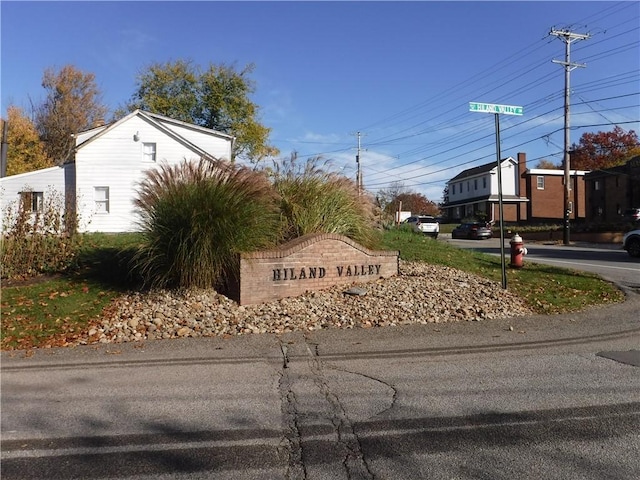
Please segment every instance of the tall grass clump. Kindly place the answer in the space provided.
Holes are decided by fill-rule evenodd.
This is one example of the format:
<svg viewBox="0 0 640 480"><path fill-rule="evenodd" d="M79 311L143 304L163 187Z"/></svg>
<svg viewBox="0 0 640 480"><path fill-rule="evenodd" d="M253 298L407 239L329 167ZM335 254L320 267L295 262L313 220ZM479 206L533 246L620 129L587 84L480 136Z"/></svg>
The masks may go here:
<svg viewBox="0 0 640 480"><path fill-rule="evenodd" d="M274 187L280 198L280 208L284 223L283 230L284 241L312 233L333 233L343 235L369 248L377 247L381 234L375 227L375 205L372 197L364 192L359 192L356 183L343 176L329 170L329 164L316 157L300 163L295 152L289 158L275 163L271 173Z"/></svg>
<svg viewBox="0 0 640 480"><path fill-rule="evenodd" d="M2 234L0 238L1 256L1 279L22 279L42 274L63 273L76 266L82 239L76 232L78 221L70 200L50 187L42 196L42 203L37 203L34 211L34 193L26 190L22 193L19 201L9 203L2 213Z"/></svg>
<svg viewBox="0 0 640 480"><path fill-rule="evenodd" d="M277 244L279 236L279 213L275 194L265 174L227 162L206 160L186 161L174 166L164 165L148 172L142 182L135 202L140 211L143 243L134 258L134 264L150 287L219 288L223 290L237 281L238 253L271 247Z"/></svg>

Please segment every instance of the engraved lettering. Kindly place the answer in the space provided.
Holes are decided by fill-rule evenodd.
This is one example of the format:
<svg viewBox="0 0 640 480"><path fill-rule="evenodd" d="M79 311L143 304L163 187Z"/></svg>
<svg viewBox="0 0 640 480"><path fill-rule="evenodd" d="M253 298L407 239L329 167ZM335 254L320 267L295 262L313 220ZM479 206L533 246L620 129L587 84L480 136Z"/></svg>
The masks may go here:
<svg viewBox="0 0 640 480"><path fill-rule="evenodd" d="M300 271L298 278L301 279L306 279L306 275L305 270L303 267Z"/></svg>
<svg viewBox="0 0 640 480"><path fill-rule="evenodd" d="M337 266L337 268L338 276L341 277L344 269L344 266Z"/></svg>
<svg viewBox="0 0 640 480"><path fill-rule="evenodd" d="M317 268L315 267L309 267L309 278L316 278L316 274Z"/></svg>
<svg viewBox="0 0 640 480"><path fill-rule="evenodd" d="M346 276L352 276L351 266L348 266L346 272Z"/></svg>
<svg viewBox="0 0 640 480"><path fill-rule="evenodd" d="M374 266L372 265L368 265L368 275L373 275L375 270L374 271Z"/></svg>
<svg viewBox="0 0 640 480"><path fill-rule="evenodd" d="M289 271L290 269L291 276L291 280L296 280L297 278L296 274L295 276L294 268L290 268Z"/></svg>
<svg viewBox="0 0 640 480"><path fill-rule="evenodd" d="M323 267L319 267L319 278L323 278L325 276L326 272L325 268Z"/></svg>
<svg viewBox="0 0 640 480"><path fill-rule="evenodd" d="M279 269L274 269L273 272L273 281L279 281L281 278L281 270Z"/></svg>
<svg viewBox="0 0 640 480"><path fill-rule="evenodd" d="M381 265L380 264L376 264L378 265L375 265L376 270L376 274L379 274L380 272Z"/></svg>

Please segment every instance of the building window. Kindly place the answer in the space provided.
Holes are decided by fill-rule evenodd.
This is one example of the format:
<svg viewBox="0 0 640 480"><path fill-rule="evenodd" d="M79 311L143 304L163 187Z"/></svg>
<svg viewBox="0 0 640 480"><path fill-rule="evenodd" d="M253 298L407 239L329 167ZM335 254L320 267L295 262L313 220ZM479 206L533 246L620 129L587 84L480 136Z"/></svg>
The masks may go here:
<svg viewBox="0 0 640 480"><path fill-rule="evenodd" d="M600 181L598 180L594 180L594 190L599 191L601 188Z"/></svg>
<svg viewBox="0 0 640 480"><path fill-rule="evenodd" d="M96 209L96 213L109 213L110 209L109 200L109 187L94 187L94 197Z"/></svg>
<svg viewBox="0 0 640 480"><path fill-rule="evenodd" d="M456 193L456 186L454 183L452 186L452 195L455 195Z"/></svg>
<svg viewBox="0 0 640 480"><path fill-rule="evenodd" d="M156 160L156 143L143 143L143 160L147 162L155 162Z"/></svg>
<svg viewBox="0 0 640 480"><path fill-rule="evenodd" d="M487 181L486 177L484 177L482 178L483 182L483 189L486 189L487 187Z"/></svg>
<svg viewBox="0 0 640 480"><path fill-rule="evenodd" d="M540 190L544 190L545 188L545 177L543 176L537 176L537 189Z"/></svg>
<svg viewBox="0 0 640 480"><path fill-rule="evenodd" d="M470 183L471 182L467 181L467 192L471 191L470 190Z"/></svg>
<svg viewBox="0 0 640 480"><path fill-rule="evenodd" d="M43 192L25 191L27 192L19 192L21 204L25 212L41 212L43 209Z"/></svg>
<svg viewBox="0 0 640 480"><path fill-rule="evenodd" d="M474 179L474 190L477 190L478 188L478 183L477 179Z"/></svg>

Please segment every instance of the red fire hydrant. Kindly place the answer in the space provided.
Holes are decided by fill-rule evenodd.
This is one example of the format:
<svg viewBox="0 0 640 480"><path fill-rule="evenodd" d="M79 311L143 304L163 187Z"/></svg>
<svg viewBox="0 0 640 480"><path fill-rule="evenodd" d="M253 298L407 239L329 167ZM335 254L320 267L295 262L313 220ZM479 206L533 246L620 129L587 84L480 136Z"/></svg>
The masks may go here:
<svg viewBox="0 0 640 480"><path fill-rule="evenodd" d="M524 246L522 237L517 233L510 239L510 256L511 260L510 265L513 268L523 268L523 257L527 254L527 250Z"/></svg>

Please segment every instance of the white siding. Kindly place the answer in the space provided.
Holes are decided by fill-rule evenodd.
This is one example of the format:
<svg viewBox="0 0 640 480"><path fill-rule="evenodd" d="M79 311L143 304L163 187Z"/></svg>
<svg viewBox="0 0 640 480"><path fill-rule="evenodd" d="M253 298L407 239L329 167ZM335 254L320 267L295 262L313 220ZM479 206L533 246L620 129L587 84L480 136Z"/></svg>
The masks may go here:
<svg viewBox="0 0 640 480"><path fill-rule="evenodd" d="M510 158L502 162L501 166L502 168L501 174L502 178L502 192L503 196L510 195L516 195L518 184L519 186L518 178L517 165L513 159ZM498 195L498 182L497 167L491 171L496 173L495 175L491 175L492 179L491 186L491 195Z"/></svg>
<svg viewBox="0 0 640 480"><path fill-rule="evenodd" d="M139 182L143 179L145 170L157 167L160 163L177 164L186 159L198 159L197 155L181 143L166 135L152 124L137 116L134 116L81 148L76 155L78 206L80 214L81 229L86 231L111 232L134 231L138 229L137 223L139 219L133 203ZM109 213L97 213L94 196L95 187L109 187ZM156 143L156 162L143 161L143 143ZM198 133L199 146L209 135ZM231 143L218 138L218 143Z"/></svg>
<svg viewBox="0 0 640 480"><path fill-rule="evenodd" d="M178 141L160 129L138 112L107 128L101 127L79 134L76 138L76 145L80 147L76 153L75 163L0 179L0 206L4 209L6 205L19 200L19 192L27 189L45 192L49 189L75 196L76 200L80 231L113 232L136 231L139 218L135 212L134 201L139 183L144 178L144 172L163 163L174 165L186 160L198 159L199 155L184 143L191 143L215 158L231 158L231 137L223 136L207 129L185 125L153 117L156 122L160 121L185 141ZM96 212L95 187L108 187L108 212ZM156 161L143 161L143 143L156 143ZM101 200L105 199L105 188L100 190Z"/></svg>
<svg viewBox="0 0 640 480"><path fill-rule="evenodd" d="M497 167L495 167L488 172L485 172L458 180L449 182L449 202L453 203L480 197L487 197L491 195L498 195L498 184ZM510 157L501 163L502 173L502 191L503 195L516 195L519 183L517 171L517 165L514 159Z"/></svg>
<svg viewBox="0 0 640 480"><path fill-rule="evenodd" d="M5 213L7 208L16 208L18 204L20 192L25 191L43 192L45 196L45 204L49 195L59 195L61 199L64 199L65 191L65 171L73 168L73 164L69 164L62 167L53 167L36 171L11 176L0 179L0 212L4 223ZM2 227L3 231L6 227L3 223Z"/></svg>

